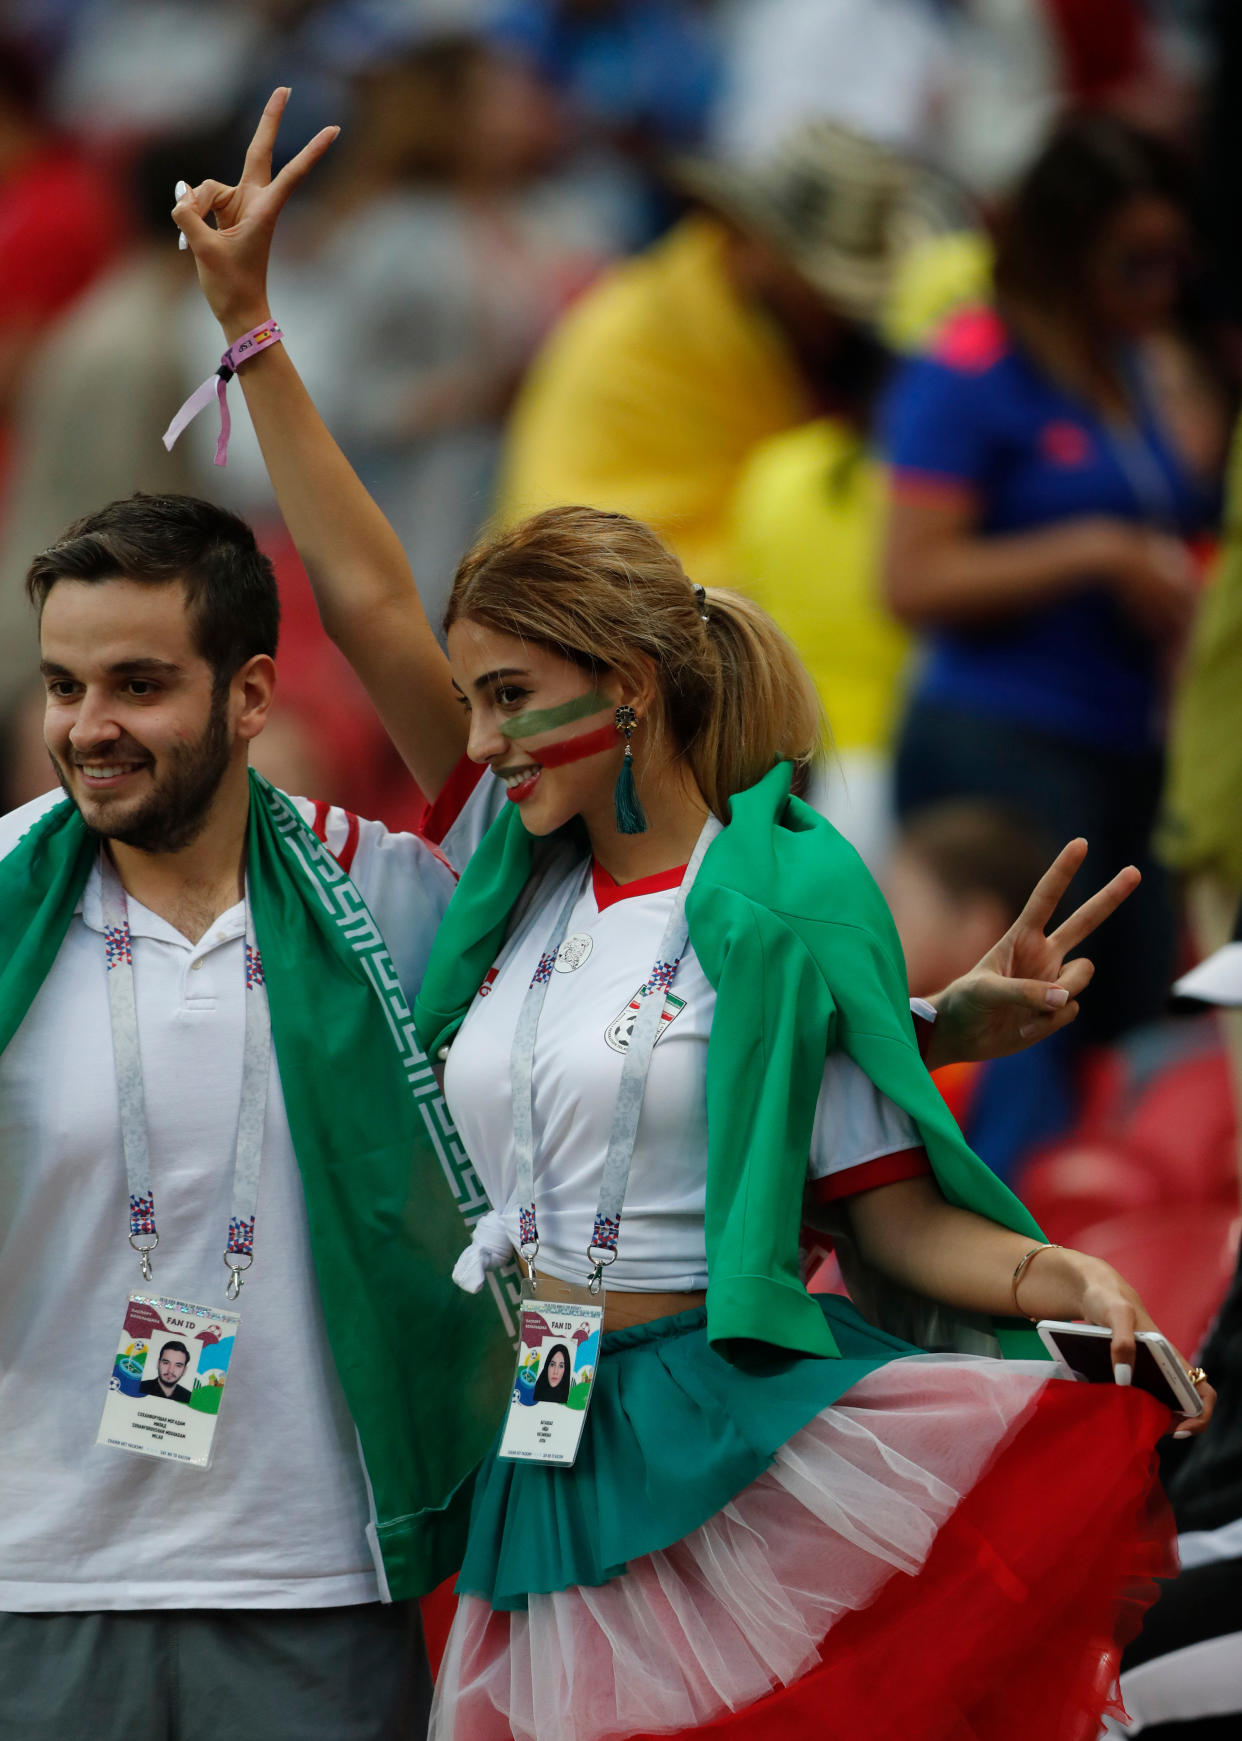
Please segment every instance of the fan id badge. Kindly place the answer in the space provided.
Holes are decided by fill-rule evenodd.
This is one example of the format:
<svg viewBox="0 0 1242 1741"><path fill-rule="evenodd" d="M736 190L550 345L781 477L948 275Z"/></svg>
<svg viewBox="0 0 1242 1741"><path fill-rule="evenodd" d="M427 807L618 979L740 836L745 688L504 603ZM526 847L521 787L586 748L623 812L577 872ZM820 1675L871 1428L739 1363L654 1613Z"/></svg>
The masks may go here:
<svg viewBox="0 0 1242 1741"><path fill-rule="evenodd" d="M164 1296L134 1291L129 1297L95 1443L204 1469L211 1463L214 1437L240 1318L237 1312L204 1306Z"/></svg>
<svg viewBox="0 0 1242 1741"><path fill-rule="evenodd" d="M498 1454L504 1460L572 1466L577 1455L595 1382L604 1315L603 1294L541 1274L522 1281L519 1344L512 1396Z"/></svg>

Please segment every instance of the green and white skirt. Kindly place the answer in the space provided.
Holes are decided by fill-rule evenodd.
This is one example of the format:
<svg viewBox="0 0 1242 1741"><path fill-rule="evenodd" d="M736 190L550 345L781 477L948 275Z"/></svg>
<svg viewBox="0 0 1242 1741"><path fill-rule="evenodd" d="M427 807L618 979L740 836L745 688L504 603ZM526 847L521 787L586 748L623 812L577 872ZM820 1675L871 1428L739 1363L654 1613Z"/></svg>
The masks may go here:
<svg viewBox="0 0 1242 1741"><path fill-rule="evenodd" d="M1060 1382L1052 1364L926 1354L868 1325L846 1299L819 1295L842 1358L782 1357L745 1371L710 1349L702 1309L605 1336L580 1456L572 1469L488 1460L478 1479L456 1614L440 1673L429 1741L596 1741L659 1735L847 1741L1089 1741L1113 1699L1117 1654L1170 1563L1171 1531L1153 1483L1153 1450L1168 1413L1139 1393Z"/></svg>

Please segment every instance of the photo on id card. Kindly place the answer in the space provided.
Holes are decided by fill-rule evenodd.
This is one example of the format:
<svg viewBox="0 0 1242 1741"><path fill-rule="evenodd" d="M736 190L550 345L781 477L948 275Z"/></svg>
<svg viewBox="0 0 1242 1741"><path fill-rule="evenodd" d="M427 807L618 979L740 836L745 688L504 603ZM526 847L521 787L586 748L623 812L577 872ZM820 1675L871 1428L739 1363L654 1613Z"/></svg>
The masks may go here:
<svg viewBox="0 0 1242 1741"><path fill-rule="evenodd" d="M216 1424L223 1397L240 1315L163 1296L133 1293L127 1303L96 1443L205 1468L210 1462Z"/></svg>
<svg viewBox="0 0 1242 1741"><path fill-rule="evenodd" d="M521 1315L521 1332L512 1399L498 1456L503 1459L571 1465L575 1460L594 1383L603 1314L602 1304L581 1304L548 1301L536 1306L525 1302Z"/></svg>

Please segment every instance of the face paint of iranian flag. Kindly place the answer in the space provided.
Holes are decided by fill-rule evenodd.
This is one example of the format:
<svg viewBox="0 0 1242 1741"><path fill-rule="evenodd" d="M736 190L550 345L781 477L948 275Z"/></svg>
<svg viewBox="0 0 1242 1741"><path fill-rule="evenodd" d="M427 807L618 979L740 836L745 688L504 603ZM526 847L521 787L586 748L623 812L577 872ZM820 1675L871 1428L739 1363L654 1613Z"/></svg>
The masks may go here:
<svg viewBox="0 0 1242 1741"><path fill-rule="evenodd" d="M523 754L543 768L561 767L617 747L619 740L613 699L602 692L593 691L552 708L527 710L509 719L498 727L503 736L520 746ZM597 722L579 730L580 722L593 720ZM600 722L599 715L608 716Z"/></svg>

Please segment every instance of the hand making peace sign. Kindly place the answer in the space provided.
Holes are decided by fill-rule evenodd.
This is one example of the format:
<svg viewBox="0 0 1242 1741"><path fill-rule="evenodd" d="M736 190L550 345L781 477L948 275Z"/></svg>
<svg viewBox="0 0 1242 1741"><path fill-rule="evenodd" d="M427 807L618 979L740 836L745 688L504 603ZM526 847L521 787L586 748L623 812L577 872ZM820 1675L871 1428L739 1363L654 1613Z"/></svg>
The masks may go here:
<svg viewBox="0 0 1242 1741"><path fill-rule="evenodd" d="M1087 853L1087 842L1081 838L1068 842L1039 881L1017 920L976 967L931 999L938 1011L926 1054L929 1068L956 1061L982 1061L1015 1053L1071 1023L1078 1013L1078 999L1094 975L1094 965L1082 956L1066 964L1065 958L1138 888L1141 877L1136 867L1127 866L1048 935L1045 930Z"/></svg>
<svg viewBox="0 0 1242 1741"><path fill-rule="evenodd" d="M290 195L336 139L340 127L325 127L272 179L272 156L280 122L290 91L281 86L269 98L247 152L241 178L233 187L211 179L184 193L171 213L194 256L202 289L229 342L269 318L266 283L268 258L277 219ZM210 213L216 215L215 229L206 220Z"/></svg>

